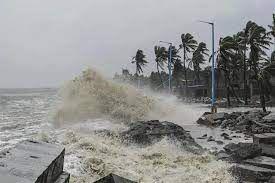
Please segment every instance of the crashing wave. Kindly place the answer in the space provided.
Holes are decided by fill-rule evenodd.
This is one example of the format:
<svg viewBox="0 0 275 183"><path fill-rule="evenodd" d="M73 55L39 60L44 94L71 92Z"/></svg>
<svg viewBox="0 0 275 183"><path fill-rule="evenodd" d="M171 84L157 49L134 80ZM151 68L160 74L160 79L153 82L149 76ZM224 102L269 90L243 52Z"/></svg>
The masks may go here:
<svg viewBox="0 0 275 183"><path fill-rule="evenodd" d="M61 103L58 110L54 116L54 120L60 124L65 121L75 121L105 117L112 119L116 119L125 122L130 122L143 119L153 107L154 101L152 98L145 96L135 88L131 86L119 84L107 80L102 77L99 73L92 69L88 69L83 72L80 76L69 82L60 90L61 99Z"/></svg>

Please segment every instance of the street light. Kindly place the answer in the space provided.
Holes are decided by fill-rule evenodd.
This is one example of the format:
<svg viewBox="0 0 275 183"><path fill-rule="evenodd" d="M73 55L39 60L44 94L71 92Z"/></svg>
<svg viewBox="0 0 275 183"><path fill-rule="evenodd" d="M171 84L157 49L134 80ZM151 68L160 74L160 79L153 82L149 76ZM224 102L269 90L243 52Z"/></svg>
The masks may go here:
<svg viewBox="0 0 275 183"><path fill-rule="evenodd" d="M215 103L216 102L215 95L215 64L214 53L215 55L214 50L215 50L214 43L214 22L200 21L199 22L211 25L212 29L212 69L211 67L212 73L212 93L211 91L212 95L211 106L211 112L216 114L217 110Z"/></svg>
<svg viewBox="0 0 275 183"><path fill-rule="evenodd" d="M169 45L169 58L168 63L169 77L168 84L169 82L169 91L171 94L172 89L171 88L172 72L171 70L172 70L171 64L172 62L172 43L170 42L160 41L160 43L170 44Z"/></svg>

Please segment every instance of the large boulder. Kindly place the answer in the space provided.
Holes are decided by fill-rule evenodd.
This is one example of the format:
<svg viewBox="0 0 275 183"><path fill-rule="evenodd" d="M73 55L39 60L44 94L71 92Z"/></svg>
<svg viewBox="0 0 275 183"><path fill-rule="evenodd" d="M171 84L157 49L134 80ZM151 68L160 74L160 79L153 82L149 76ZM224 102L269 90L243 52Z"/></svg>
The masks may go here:
<svg viewBox="0 0 275 183"><path fill-rule="evenodd" d="M237 143L239 144L230 143L224 147L225 152L228 154L229 154L229 159L232 161L237 162L241 162L242 160L249 159L256 157L261 155L262 151L262 149L259 145L251 143Z"/></svg>
<svg viewBox="0 0 275 183"><path fill-rule="evenodd" d="M125 141L133 143L140 145L150 145L157 142L161 141L162 139L166 137L171 140L175 140L179 142L186 150L196 151L197 150L202 150L201 146L196 143L189 133L189 132L185 131L182 127L176 124L167 121L161 122L157 120L153 120L149 121L141 121L134 123L130 125L129 129L121 133L120 135Z"/></svg>
<svg viewBox="0 0 275 183"><path fill-rule="evenodd" d="M220 113L204 113L197 121L198 124L209 126L217 126L221 124L221 122L229 117L229 114L227 113L223 113L224 112Z"/></svg>

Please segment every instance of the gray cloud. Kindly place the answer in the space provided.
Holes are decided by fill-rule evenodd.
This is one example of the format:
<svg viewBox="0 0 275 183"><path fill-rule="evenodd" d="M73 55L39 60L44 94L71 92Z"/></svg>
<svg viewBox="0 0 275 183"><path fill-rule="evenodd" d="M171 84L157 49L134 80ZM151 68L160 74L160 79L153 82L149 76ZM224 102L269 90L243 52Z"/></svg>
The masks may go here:
<svg viewBox="0 0 275 183"><path fill-rule="evenodd" d="M1 0L0 6L0 87L32 87L57 86L76 75L86 67L94 67L103 72L107 77L111 77L115 72L119 72L123 66L134 70L130 63L131 58L138 48L144 49L149 61L154 62L153 51L153 46L157 44L159 40L173 41L177 46L180 42L181 33L190 32L200 41L210 42L210 29L205 25L198 23L199 19L216 21L216 37L235 33L241 29L248 20L253 20L262 25L266 26L271 23L271 16L274 10L275 0L191 0L116 0L49 0L45 1L37 0ZM147 72L156 66L152 63L146 68Z"/></svg>

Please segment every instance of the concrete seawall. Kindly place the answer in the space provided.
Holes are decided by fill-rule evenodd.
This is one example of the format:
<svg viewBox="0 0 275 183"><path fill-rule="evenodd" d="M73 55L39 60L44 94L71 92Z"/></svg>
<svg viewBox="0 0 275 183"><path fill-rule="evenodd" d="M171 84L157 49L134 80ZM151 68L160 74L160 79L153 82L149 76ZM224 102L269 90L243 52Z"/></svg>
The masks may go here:
<svg viewBox="0 0 275 183"><path fill-rule="evenodd" d="M70 174L63 172L64 159L65 151L64 147L58 145L50 144L42 142L33 141L27 140L29 141L24 141L17 145L16 147L1 153L0 156L0 182L7 183L69 183Z"/></svg>

